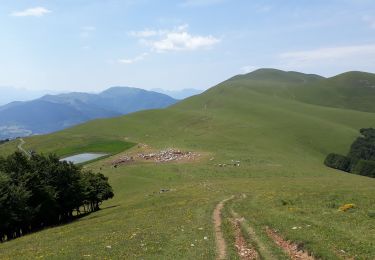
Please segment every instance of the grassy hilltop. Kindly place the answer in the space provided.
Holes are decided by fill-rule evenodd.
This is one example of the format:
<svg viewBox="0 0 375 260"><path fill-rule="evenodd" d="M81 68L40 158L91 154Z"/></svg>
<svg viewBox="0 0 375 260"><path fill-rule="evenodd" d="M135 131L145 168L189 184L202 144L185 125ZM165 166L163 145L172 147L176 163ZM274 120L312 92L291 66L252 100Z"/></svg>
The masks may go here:
<svg viewBox="0 0 375 260"><path fill-rule="evenodd" d="M375 212L375 180L326 168L323 164L324 157L330 152L345 153L358 134L360 128L375 127L375 74L351 72L327 79L319 76L268 69L264 69L245 75L237 76L199 95L183 101L167 109L144 111L117 118L97 120L52 134L25 138L25 148L43 152L55 152L61 156L84 151L100 151L117 153L129 147L129 143L144 143L156 150L172 147L190 151L198 151L207 155L197 162L156 164L150 163L137 163L116 168L110 166L111 157L85 166L97 170L102 169L114 188L115 198L102 206L103 210L68 225L48 229L0 245L1 258L9 259L39 257L63 259L81 258L180 259L215 259L215 241L211 214L218 202L233 195L241 195L242 199L236 199L230 202L224 212L224 235L227 240L229 257L236 259L232 232L228 218L230 207L246 219L270 253L277 259L289 259L265 234L265 226L276 229L287 239L303 244L303 248L324 259L339 259L344 258L375 259L375 219L370 212ZM0 153L5 154L16 148L17 140L1 146ZM355 203L355 209L349 212L340 212L337 208L348 203ZM232 159L240 162L240 167L219 167L218 164L230 163ZM158 193L164 187L172 190L166 193ZM137 153L137 146L129 150Z"/></svg>

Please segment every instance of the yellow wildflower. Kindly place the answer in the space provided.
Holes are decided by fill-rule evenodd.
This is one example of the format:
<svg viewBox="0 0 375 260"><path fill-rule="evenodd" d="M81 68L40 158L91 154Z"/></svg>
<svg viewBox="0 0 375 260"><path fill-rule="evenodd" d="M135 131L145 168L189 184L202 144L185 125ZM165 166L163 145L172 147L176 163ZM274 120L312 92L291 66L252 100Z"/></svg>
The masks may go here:
<svg viewBox="0 0 375 260"><path fill-rule="evenodd" d="M351 204L345 204L339 207L339 211L345 212L350 209L355 208L355 204L349 203Z"/></svg>

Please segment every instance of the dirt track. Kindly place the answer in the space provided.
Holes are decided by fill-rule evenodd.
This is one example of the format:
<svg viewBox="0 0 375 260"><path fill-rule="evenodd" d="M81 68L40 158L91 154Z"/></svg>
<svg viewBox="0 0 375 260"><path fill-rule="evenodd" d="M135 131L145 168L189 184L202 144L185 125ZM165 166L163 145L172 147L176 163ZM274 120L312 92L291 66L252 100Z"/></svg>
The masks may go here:
<svg viewBox="0 0 375 260"><path fill-rule="evenodd" d="M226 259L227 252L226 251L226 244L225 240L223 236L223 233L221 229L222 219L222 210L224 206L225 202L226 202L234 198L233 194L231 197L223 200L217 204L213 213L213 220L214 224L216 241L217 257L218 260Z"/></svg>

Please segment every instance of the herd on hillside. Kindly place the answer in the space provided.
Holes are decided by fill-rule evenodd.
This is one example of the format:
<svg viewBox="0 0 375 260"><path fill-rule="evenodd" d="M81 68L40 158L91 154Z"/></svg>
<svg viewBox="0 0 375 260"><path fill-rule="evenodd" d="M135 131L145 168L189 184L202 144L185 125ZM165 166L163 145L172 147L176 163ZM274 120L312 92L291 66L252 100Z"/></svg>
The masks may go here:
<svg viewBox="0 0 375 260"><path fill-rule="evenodd" d="M105 200L111 199L114 195L107 178L103 174L85 170L73 163L62 161L55 155L42 155L34 153L29 157L20 152L16 152L6 157L0 157L0 242L4 242L43 228L69 222L82 215L98 210L101 203ZM352 173L375 178L375 128L365 128L360 130L361 136L357 138L351 146L349 153L345 156L332 153L328 155L324 163L330 167Z"/></svg>

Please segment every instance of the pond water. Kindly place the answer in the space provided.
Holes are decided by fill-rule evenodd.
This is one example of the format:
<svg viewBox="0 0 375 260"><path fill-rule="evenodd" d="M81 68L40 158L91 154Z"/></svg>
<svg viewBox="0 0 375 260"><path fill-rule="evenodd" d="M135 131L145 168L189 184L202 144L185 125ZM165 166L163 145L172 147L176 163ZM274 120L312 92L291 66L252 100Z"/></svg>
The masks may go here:
<svg viewBox="0 0 375 260"><path fill-rule="evenodd" d="M101 153L81 153L83 154L79 154L72 156L66 157L59 160L62 161L67 161L76 164L87 162L107 155L109 154Z"/></svg>

